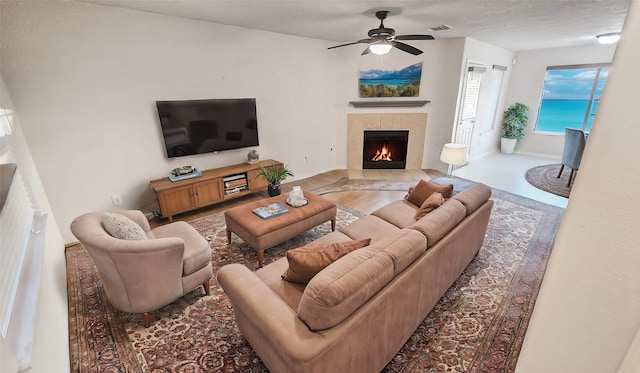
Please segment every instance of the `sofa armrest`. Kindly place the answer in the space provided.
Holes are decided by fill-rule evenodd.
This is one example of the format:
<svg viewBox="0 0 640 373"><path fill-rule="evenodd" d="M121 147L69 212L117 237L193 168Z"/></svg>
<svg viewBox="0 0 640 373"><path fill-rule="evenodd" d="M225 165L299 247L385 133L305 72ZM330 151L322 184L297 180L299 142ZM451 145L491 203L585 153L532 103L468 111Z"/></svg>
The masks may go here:
<svg viewBox="0 0 640 373"><path fill-rule="evenodd" d="M96 244L96 247L106 247L110 246L110 250L90 250L92 257L98 268L109 298L115 306L125 311L134 312L145 312L154 310L171 302L183 294L182 284L184 241L178 238L167 238L148 240L119 240L106 235L95 239L101 239L110 241Z"/></svg>
<svg viewBox="0 0 640 373"><path fill-rule="evenodd" d="M311 360L321 351L327 348L328 343L322 335L311 331L298 317L296 310L294 310L249 269L240 264L234 263L222 267L217 274L217 279L230 300L236 315L236 321L242 333L257 352L274 350L279 351L281 356L286 356L294 362L299 363Z"/></svg>

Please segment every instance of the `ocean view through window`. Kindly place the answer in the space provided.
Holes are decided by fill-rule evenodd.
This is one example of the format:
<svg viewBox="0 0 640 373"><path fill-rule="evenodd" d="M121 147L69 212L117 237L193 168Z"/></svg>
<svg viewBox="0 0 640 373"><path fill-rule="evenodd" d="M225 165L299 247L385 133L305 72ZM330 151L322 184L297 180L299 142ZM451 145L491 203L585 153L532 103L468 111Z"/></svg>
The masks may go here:
<svg viewBox="0 0 640 373"><path fill-rule="evenodd" d="M547 68L543 88L542 96L535 128L535 132L555 133L564 134L565 128L581 129L586 132L590 131L609 70L609 64L592 65L556 66Z"/></svg>

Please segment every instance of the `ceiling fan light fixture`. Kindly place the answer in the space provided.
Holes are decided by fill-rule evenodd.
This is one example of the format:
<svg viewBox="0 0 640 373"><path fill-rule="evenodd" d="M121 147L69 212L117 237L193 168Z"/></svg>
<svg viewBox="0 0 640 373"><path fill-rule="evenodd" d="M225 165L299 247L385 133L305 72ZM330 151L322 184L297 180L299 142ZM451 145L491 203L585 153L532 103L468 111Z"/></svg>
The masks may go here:
<svg viewBox="0 0 640 373"><path fill-rule="evenodd" d="M429 35L416 34L406 35L396 35L395 30L384 26L383 21L388 15L390 11L377 11L376 16L380 21L379 27L369 30L367 34L369 38L366 38L351 42L330 47L327 49L331 49L358 44L368 44L368 47L363 51L361 55L373 54L380 55L387 54L393 48L416 56L424 52L408 44L403 41L416 40L434 40L433 36Z"/></svg>
<svg viewBox="0 0 640 373"><path fill-rule="evenodd" d="M373 54L379 55L383 55L388 53L392 49L392 45L390 44L384 43L381 43L377 44L373 44L369 46L370 49Z"/></svg>
<svg viewBox="0 0 640 373"><path fill-rule="evenodd" d="M603 34L595 36L600 44L612 44L617 42L620 38L620 32L614 32L612 33Z"/></svg>

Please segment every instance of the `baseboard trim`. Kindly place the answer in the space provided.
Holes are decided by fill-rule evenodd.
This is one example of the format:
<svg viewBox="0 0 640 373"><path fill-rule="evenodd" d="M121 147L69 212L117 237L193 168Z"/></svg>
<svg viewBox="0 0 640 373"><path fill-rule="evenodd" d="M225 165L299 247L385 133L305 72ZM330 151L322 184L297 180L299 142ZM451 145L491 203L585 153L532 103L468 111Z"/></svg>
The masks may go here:
<svg viewBox="0 0 640 373"><path fill-rule="evenodd" d="M561 161L561 157L560 157L553 155L546 154L540 153L529 152L515 151L514 154L518 154L522 155L539 157L542 158L546 158L558 161L559 162Z"/></svg>

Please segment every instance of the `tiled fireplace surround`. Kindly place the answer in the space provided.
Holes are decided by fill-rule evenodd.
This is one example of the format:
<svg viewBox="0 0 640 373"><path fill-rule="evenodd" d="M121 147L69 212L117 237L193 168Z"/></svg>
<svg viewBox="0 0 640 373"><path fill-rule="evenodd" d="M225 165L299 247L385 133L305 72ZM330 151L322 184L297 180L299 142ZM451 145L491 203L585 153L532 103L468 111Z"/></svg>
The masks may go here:
<svg viewBox="0 0 640 373"><path fill-rule="evenodd" d="M406 169L421 169L424 150L427 118L427 113L394 113L370 114L347 114L347 169L358 170L362 169L363 158L363 132L366 130L409 130L409 135L406 162Z"/></svg>

